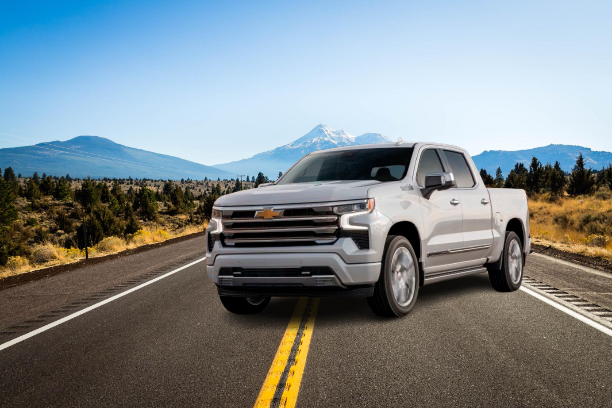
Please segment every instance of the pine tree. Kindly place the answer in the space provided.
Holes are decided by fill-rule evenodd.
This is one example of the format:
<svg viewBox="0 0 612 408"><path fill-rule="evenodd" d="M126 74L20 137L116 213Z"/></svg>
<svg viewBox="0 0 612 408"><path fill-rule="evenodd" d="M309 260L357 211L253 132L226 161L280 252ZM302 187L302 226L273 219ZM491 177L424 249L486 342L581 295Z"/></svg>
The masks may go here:
<svg viewBox="0 0 612 408"><path fill-rule="evenodd" d="M186 209L186 205L185 201L186 201L185 195L181 187L177 185L172 191L170 197L172 204L172 211L175 213L184 213Z"/></svg>
<svg viewBox="0 0 612 408"><path fill-rule="evenodd" d="M18 183L17 176L16 178L15 173L11 167L9 165L9 167L5 169L4 176L3 176L5 181L9 182L12 186L16 187Z"/></svg>
<svg viewBox="0 0 612 408"><path fill-rule="evenodd" d="M40 199L41 197L41 193L38 187L33 178L31 178L27 181L25 195L30 201L34 202Z"/></svg>
<svg viewBox="0 0 612 408"><path fill-rule="evenodd" d="M38 186L39 186L41 182L41 178L39 176L37 172L34 172L32 179L33 179L34 183Z"/></svg>
<svg viewBox="0 0 612 408"><path fill-rule="evenodd" d="M496 171L495 180L494 178L495 184L495 186L498 188L502 188L504 185L504 179L502 171L500 167L498 167Z"/></svg>
<svg viewBox="0 0 612 408"><path fill-rule="evenodd" d="M516 163L514 169L510 171L504 185L505 188L526 189L527 185L527 178L528 172L523 163Z"/></svg>
<svg viewBox="0 0 612 408"><path fill-rule="evenodd" d="M158 204L153 191L145 186L142 186L139 191L134 202L135 206L134 210L139 210L142 217L147 220L152 221L157 218Z"/></svg>
<svg viewBox="0 0 612 408"><path fill-rule="evenodd" d="M526 182L528 190L539 194L543 186L544 180L544 173L542 165L540 161L534 156L533 156L530 164Z"/></svg>
<svg viewBox="0 0 612 408"><path fill-rule="evenodd" d="M17 209L14 205L15 197L14 191L10 183L4 180L0 179L0 227L6 227L11 225L18 217Z"/></svg>
<svg viewBox="0 0 612 408"><path fill-rule="evenodd" d="M51 177L49 176L45 176L47 177L44 177L40 187L41 192L46 196L53 195L56 187L55 183Z"/></svg>
<svg viewBox="0 0 612 408"><path fill-rule="evenodd" d="M591 169L586 169L583 156L581 152L576 161L576 164L570 176L567 192L571 195L575 196L593 193L595 186L595 180Z"/></svg>
<svg viewBox="0 0 612 408"><path fill-rule="evenodd" d="M106 182L103 181L99 183L100 197L101 201L104 203L109 203L112 197L112 195L108 186Z"/></svg>
<svg viewBox="0 0 612 408"><path fill-rule="evenodd" d="M269 179L261 172L259 172L257 177L255 181L255 187L257 187L261 184L268 183L269 181Z"/></svg>
<svg viewBox="0 0 612 408"><path fill-rule="evenodd" d="M561 169L560 164L557 160L554 166L549 174L549 189L553 195L562 195L566 184L566 179L565 172Z"/></svg>
<svg viewBox="0 0 612 408"><path fill-rule="evenodd" d="M603 179L603 183L608 186L609 189L612 190L612 164L609 164L607 168L603 170L603 175L604 173Z"/></svg>
<svg viewBox="0 0 612 408"><path fill-rule="evenodd" d="M70 201L72 198L72 191L67 181L64 177L61 177L59 181L56 184L54 195L55 199L63 201Z"/></svg>
<svg viewBox="0 0 612 408"><path fill-rule="evenodd" d="M77 197L79 202L90 212L100 201L100 193L95 183L88 176L87 180L83 181L81 188L78 192Z"/></svg>
<svg viewBox="0 0 612 408"><path fill-rule="evenodd" d="M495 181L491 175L489 175L487 171L484 168L480 170L480 175L486 187L494 187L495 185Z"/></svg>
<svg viewBox="0 0 612 408"><path fill-rule="evenodd" d="M11 238L12 224L18 219L18 213L16 208L14 205L15 196L13 187L10 182L8 182L0 178L0 265L6 265L10 254L13 248L13 243Z"/></svg>

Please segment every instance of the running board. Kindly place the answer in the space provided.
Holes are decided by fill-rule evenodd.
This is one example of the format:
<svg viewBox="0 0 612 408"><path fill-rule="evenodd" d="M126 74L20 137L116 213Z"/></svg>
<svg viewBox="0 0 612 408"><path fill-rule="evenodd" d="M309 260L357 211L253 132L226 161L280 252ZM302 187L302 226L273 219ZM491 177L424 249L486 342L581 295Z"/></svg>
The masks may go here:
<svg viewBox="0 0 612 408"><path fill-rule="evenodd" d="M487 272L487 268L480 266L478 267L458 270L452 271L447 271L438 273L431 275L426 275L424 278L424 285L465 276L474 274Z"/></svg>

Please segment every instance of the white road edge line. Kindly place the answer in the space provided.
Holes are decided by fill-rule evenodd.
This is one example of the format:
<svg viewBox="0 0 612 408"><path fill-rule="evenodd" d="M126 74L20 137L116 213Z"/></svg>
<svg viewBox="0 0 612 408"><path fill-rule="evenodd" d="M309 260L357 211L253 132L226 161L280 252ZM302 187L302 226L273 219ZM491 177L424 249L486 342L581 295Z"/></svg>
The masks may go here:
<svg viewBox="0 0 612 408"><path fill-rule="evenodd" d="M158 277L137 286L126 291L113 296L100 302L83 309L63 318L48 324L44 326L7 342L0 345L0 351L12 346L64 323L93 310L120 298L149 285L201 262L207 259L204 257Z"/></svg>
<svg viewBox="0 0 612 408"><path fill-rule="evenodd" d="M521 285L520 289L530 295L544 302L565 313L590 326L594 328L607 335L612 337L612 330L572 310L568 308L529 289Z"/></svg>

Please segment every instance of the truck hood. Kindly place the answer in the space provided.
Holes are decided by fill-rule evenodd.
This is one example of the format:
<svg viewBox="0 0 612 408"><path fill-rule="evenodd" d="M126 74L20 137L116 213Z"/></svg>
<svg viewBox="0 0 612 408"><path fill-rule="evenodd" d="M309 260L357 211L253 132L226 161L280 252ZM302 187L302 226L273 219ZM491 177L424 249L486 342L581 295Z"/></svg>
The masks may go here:
<svg viewBox="0 0 612 408"><path fill-rule="evenodd" d="M380 184L381 182L373 180L366 181L336 181L279 185L272 185L264 187L245 190L220 197L215 203L215 206L227 207L246 206L257 206L310 203L345 201L349 200L366 199L368 190L371 186Z"/></svg>

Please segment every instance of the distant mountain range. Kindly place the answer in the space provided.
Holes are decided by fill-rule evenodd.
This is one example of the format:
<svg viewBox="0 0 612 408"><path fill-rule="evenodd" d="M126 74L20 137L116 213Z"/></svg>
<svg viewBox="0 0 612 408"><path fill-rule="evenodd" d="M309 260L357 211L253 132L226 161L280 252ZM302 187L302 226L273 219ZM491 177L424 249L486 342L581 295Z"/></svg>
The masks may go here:
<svg viewBox="0 0 612 408"><path fill-rule="evenodd" d="M334 130L321 123L305 135L291 143L256 155L249 158L228 163L215 165L215 167L237 174L257 175L260 171L272 179L276 179L279 172L284 172L302 157L307 154L314 151L343 146L382 143L391 143L391 140L379 133L367 133L360 136L353 136L342 130ZM588 147L552 144L544 147L514 151L486 151L472 157L479 170L483 168L490 174L495 174L496 169L500 167L505 177L517 162L522 162L528 167L534 155L544 164L559 161L562 169L569 172L573 169L576 159L581 152L585 158L586 164L594 169L600 169L612 162L612 153L603 151L593 151Z"/></svg>
<svg viewBox="0 0 612 408"><path fill-rule="evenodd" d="M344 146L383 143L390 143L391 140L379 133L366 133L359 136L353 136L342 130L334 130L325 125L320 124L303 136L293 142L269 151L263 152L249 158L223 164L213 165L216 167L236 174L257 175L260 171L272 179L276 179L279 172L285 172L303 156L314 151Z"/></svg>
<svg viewBox="0 0 612 408"><path fill-rule="evenodd" d="M85 178L89 176L93 178L129 178L171 179L178 180L182 178L201 179L234 178L234 174L212 167L170 156L124 146L105 138L94 136L79 136L67 141L56 141L29 146L0 149L0 167L5 168L11 166L16 173L20 173L25 176L30 176L35 172L60 176L68 174L72 177Z"/></svg>
<svg viewBox="0 0 612 408"><path fill-rule="evenodd" d="M479 170L483 168L489 173L494 175L497 168L500 167L505 177L514 168L515 164L521 162L528 168L534 155L543 165L549 163L554 165L555 161L559 161L561 168L567 172L571 172L575 165L576 159L581 152L585 160L585 165L596 170L600 170L612 162L612 153L604 151L594 151L586 147L575 145L550 144L550 145L536 148L513 151L493 150L488 150L472 157Z"/></svg>
<svg viewBox="0 0 612 408"><path fill-rule="evenodd" d="M249 158L212 167L170 156L124 146L105 138L94 136L80 136L63 142L57 141L22 147L0 149L0 168L10 167L25 176L30 176L35 172L59 176L69 174L73 177L115 178L190 179L232 179L238 174L255 176L261 171L272 180L276 179L279 172L284 172L302 157L310 152L337 147L392 142L380 133L368 133L358 136L353 136L342 130L334 130L322 124L293 142L269 151L257 154ZM563 170L571 171L579 154L583 154L587 166L598 170L612 163L612 152L594 151L586 147L570 145L551 144L543 147L513 151L486 151L473 157L478 169L483 168L493 175L499 166L505 177L518 161L528 167L534 155L544 164L559 161Z"/></svg>

